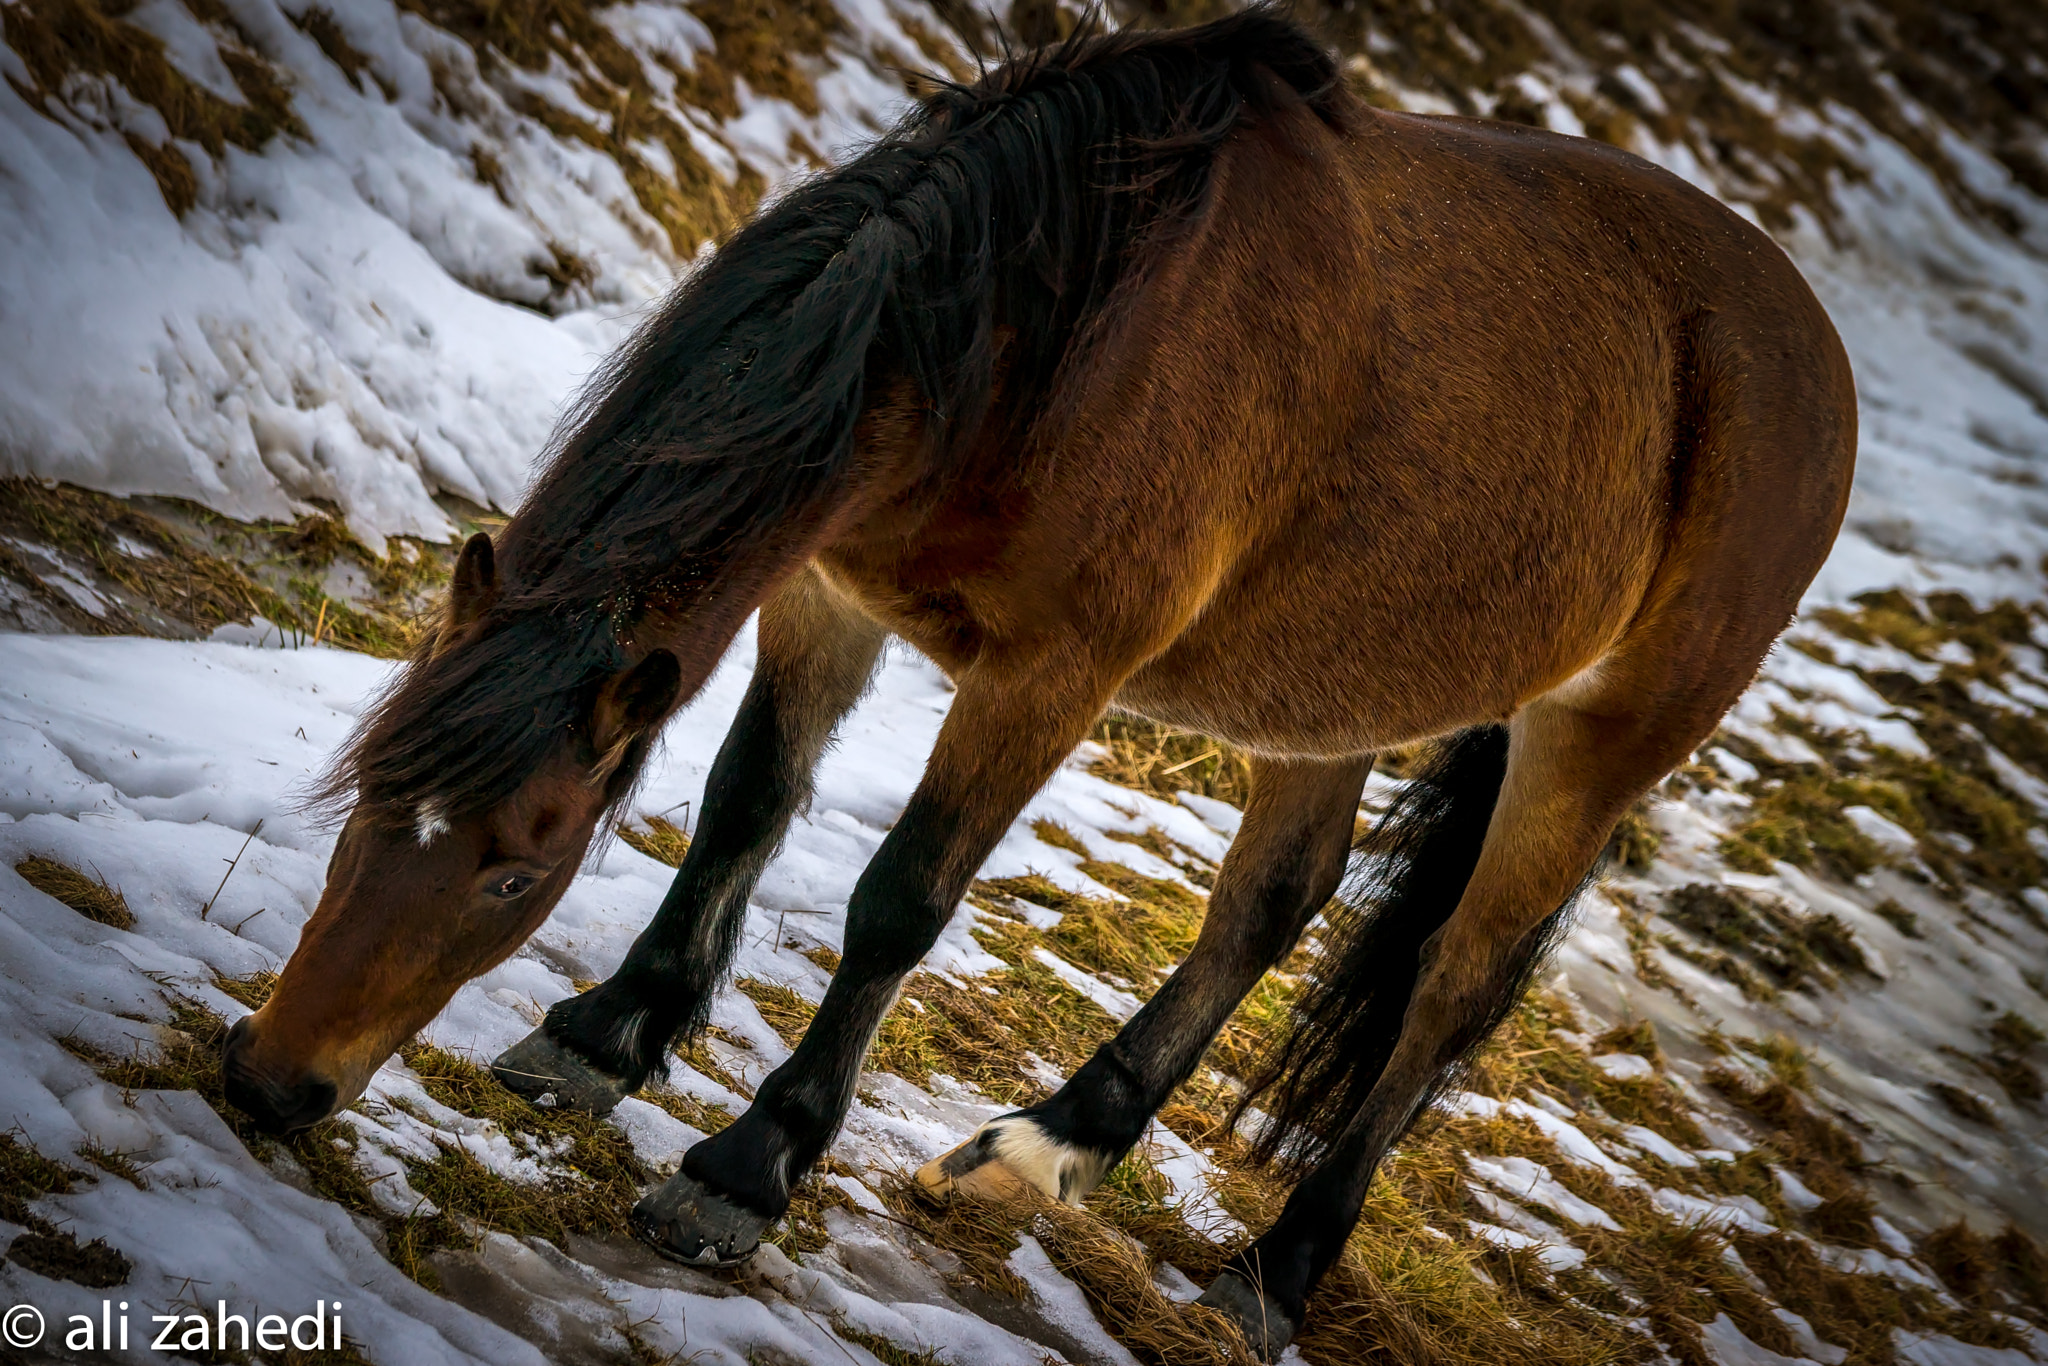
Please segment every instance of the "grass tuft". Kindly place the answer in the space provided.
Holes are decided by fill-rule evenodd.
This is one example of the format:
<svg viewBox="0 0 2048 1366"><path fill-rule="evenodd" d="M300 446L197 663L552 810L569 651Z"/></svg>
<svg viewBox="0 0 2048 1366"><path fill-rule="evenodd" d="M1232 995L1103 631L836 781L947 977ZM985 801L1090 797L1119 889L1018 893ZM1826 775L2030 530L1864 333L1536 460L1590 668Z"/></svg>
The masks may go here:
<svg viewBox="0 0 2048 1366"><path fill-rule="evenodd" d="M1091 773L1115 783L1171 799L1176 792L1189 791L1242 807L1250 796L1250 766L1245 756L1219 741L1169 728L1139 717L1111 713L1100 720L1089 737L1107 752L1090 767Z"/></svg>
<svg viewBox="0 0 2048 1366"><path fill-rule="evenodd" d="M111 82L160 115L168 137L159 144L132 135L128 141L156 177L167 206L178 216L195 206L197 180L179 144L194 144L219 159L229 145L255 153L278 135L304 136L284 74L235 35L216 34L221 58L244 100L228 101L186 76L170 58L161 38L123 17L127 7L88 0L22 0L0 9L0 31L27 71L32 105L67 104L89 116L92 87Z"/></svg>
<svg viewBox="0 0 2048 1366"><path fill-rule="evenodd" d="M329 643L386 658L405 658L434 621L429 595L445 580L454 550L395 539L382 560L364 548L333 518L315 514L290 525L247 525L231 522L195 505L165 506L165 517L96 491L20 478L0 478L0 578L13 580L64 626L88 634L139 634L189 638L261 614L291 640ZM90 583L104 608L99 616L85 610L44 578L23 544L38 548ZM327 568L344 557L362 572L376 597L356 603L333 599L325 589Z"/></svg>
<svg viewBox="0 0 2048 1366"><path fill-rule="evenodd" d="M1703 965L1749 990L1750 977L1727 966L1739 959L1759 970L1771 990L1836 987L1842 972L1870 974L1870 965L1849 927L1833 914L1800 914L1778 898L1740 888L1711 883L1691 883L1666 894L1666 919L1707 943L1715 952Z"/></svg>
<svg viewBox="0 0 2048 1366"><path fill-rule="evenodd" d="M485 1067L431 1045L412 1043L399 1050L401 1059L419 1076L425 1091L436 1101L467 1116L494 1124L512 1140L514 1148L538 1159L548 1175L539 1183L514 1180L489 1169L466 1149L445 1145L431 1162L412 1162L408 1175L413 1187L449 1214L459 1215L480 1227L522 1236L540 1236L561 1245L569 1234L616 1235L628 1232L627 1216L654 1175L638 1157L625 1133L605 1120L568 1110L536 1107L505 1089Z"/></svg>
<svg viewBox="0 0 2048 1366"><path fill-rule="evenodd" d="M647 856L672 867L680 867L691 839L681 828L660 816L639 817L639 826L621 825L618 831L619 838L630 847Z"/></svg>
<svg viewBox="0 0 2048 1366"><path fill-rule="evenodd" d="M121 930L132 929L135 919L121 891L98 876L90 876L65 864L40 856L31 856L15 863L15 872L32 886L95 923Z"/></svg>

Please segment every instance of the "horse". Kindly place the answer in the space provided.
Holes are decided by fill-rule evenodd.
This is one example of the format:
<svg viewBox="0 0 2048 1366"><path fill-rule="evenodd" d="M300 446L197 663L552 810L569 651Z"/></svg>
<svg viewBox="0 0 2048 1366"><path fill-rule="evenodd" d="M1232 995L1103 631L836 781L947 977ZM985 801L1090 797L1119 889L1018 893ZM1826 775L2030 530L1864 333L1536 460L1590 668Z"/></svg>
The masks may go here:
<svg viewBox="0 0 2048 1366"><path fill-rule="evenodd" d="M850 894L841 962L804 1037L733 1124L698 1144L632 1214L638 1234L675 1260L726 1265L747 1258L841 1125L876 1028L1004 831L1106 709L1217 737L1249 755L1253 787L1191 952L1137 1014L1048 1099L993 1120L918 1176L963 1198L1022 1187L1077 1202L1126 1154L1250 988L1332 907L1288 1032L1251 1088L1271 1120L1260 1143L1299 1177L1278 1219L1240 1250L1202 1295L1270 1358L1294 1336L1384 1157L1516 1000L1625 810L1710 735L1787 625L1843 518L1856 448L1853 380L1839 339L1800 274L1761 229L1684 181L1617 148L1516 125L1385 111L1360 99L1307 31L1265 8L1186 30L1087 32L937 90L863 153L784 192L686 278L588 387L515 516L460 548L444 618L336 759L323 794L346 814L318 904L271 997L226 1042L226 1094L262 1126L285 1131L330 1115L467 980L507 957L539 926L627 795L661 729L758 611L758 664L709 774L697 833L658 912L608 980L556 1005L495 1067L514 1092L600 1114L662 1071L671 1046L704 1027L758 877L809 796L812 770L894 635L937 662L957 688L919 783ZM1428 740L1434 752L1354 860L1352 830L1375 755ZM1349 866L1370 873L1345 912L1332 900Z"/></svg>

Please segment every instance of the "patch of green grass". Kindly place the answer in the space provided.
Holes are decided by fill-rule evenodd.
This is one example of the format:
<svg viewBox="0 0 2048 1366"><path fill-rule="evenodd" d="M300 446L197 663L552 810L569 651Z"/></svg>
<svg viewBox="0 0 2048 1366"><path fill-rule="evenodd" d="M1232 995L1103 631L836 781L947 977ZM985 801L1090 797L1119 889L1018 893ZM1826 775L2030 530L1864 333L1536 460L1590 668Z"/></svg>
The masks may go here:
<svg viewBox="0 0 2048 1366"><path fill-rule="evenodd" d="M1848 880L1886 863L1883 850L1844 815L1847 806L1870 806L1918 835L1927 825L1905 788L1900 783L1806 771L1764 785L1749 814L1722 843L1719 851L1732 867L1768 875L1779 860L1801 867L1819 867Z"/></svg>

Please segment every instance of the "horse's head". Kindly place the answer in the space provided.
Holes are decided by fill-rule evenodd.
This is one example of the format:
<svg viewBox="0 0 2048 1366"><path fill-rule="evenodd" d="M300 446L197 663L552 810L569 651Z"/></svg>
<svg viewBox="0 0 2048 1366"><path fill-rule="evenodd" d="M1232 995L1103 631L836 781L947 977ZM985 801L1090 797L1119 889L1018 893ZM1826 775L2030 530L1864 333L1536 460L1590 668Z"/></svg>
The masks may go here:
<svg viewBox="0 0 2048 1366"><path fill-rule="evenodd" d="M514 777L494 784L490 797L458 806L445 798L392 796L364 779L331 858L324 892L267 1004L232 1029L224 1059L227 1097L266 1129L281 1132L314 1123L360 1095L380 1063L443 1008L460 985L507 958L546 918L579 867L597 825L624 790L654 734L680 697L683 669L675 653L658 648L573 690L542 745L521 737L531 752ZM413 667L417 676L456 652L485 649L498 588L489 538L476 536L456 563L450 611L430 658ZM388 701L357 746L404 746L418 737L388 724L394 707Z"/></svg>

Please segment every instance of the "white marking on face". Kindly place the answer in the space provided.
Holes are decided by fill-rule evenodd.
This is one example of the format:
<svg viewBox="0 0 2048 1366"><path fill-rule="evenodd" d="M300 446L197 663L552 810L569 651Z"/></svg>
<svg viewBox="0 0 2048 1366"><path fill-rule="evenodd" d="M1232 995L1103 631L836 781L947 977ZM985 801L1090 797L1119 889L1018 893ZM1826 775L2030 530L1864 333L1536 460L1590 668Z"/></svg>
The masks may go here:
<svg viewBox="0 0 2048 1366"><path fill-rule="evenodd" d="M420 847L428 847L440 836L448 833L452 828L438 800L430 799L421 803L416 812L415 833Z"/></svg>

